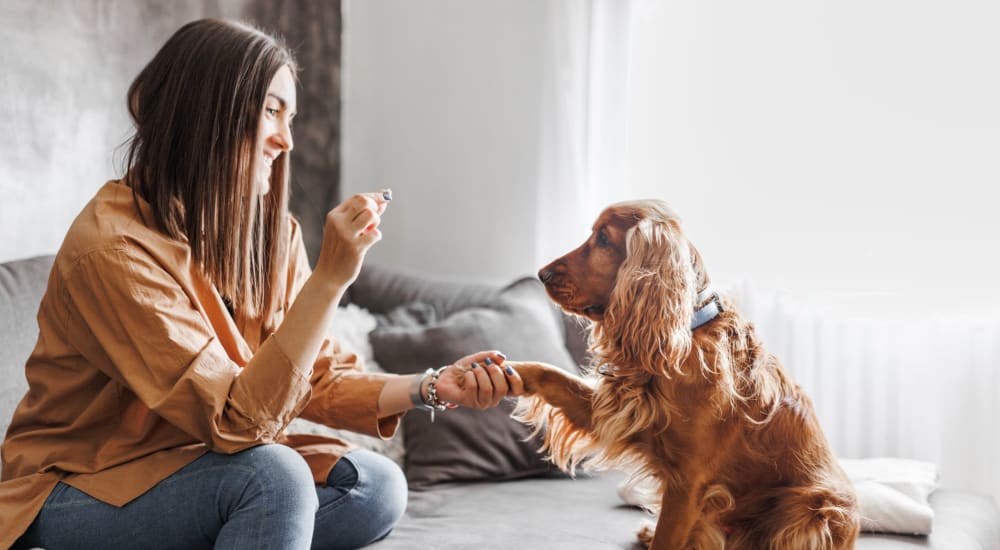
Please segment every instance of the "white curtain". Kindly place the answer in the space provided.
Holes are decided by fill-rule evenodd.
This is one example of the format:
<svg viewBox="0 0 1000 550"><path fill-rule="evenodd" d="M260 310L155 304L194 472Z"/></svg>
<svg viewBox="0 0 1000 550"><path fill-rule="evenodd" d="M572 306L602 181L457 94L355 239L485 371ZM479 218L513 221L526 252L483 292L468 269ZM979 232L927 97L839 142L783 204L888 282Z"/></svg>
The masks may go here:
<svg viewBox="0 0 1000 550"><path fill-rule="evenodd" d="M604 206L624 197L624 167L627 138L628 77L632 0L559 0L547 2L549 30L543 51L548 69L542 83L541 158L536 209L538 237L536 264L540 266L576 246L589 234L590 224Z"/></svg>
<svg viewBox="0 0 1000 550"><path fill-rule="evenodd" d="M845 458L898 457L934 461L941 470L941 486L960 488L991 495L1000 503L1000 430L995 426L1000 414L997 397L1000 393L1000 315L992 313L944 318L914 315L907 318L870 314L849 314L822 303L836 300L834 296L820 299L793 296L787 293L757 290L745 282L729 290L744 314L754 321L767 346L812 398L825 431L837 455Z"/></svg>

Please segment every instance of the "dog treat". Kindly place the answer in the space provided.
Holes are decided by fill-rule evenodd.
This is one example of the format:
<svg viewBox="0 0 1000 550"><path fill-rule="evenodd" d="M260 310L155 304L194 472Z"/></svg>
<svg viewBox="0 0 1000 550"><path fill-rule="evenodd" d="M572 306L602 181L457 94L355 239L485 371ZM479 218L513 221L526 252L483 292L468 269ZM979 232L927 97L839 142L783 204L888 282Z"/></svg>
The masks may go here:
<svg viewBox="0 0 1000 550"><path fill-rule="evenodd" d="M391 188L381 188L378 192L382 197L386 201L392 201L392 192ZM365 231L369 231L375 228L375 224L371 224L365 228Z"/></svg>

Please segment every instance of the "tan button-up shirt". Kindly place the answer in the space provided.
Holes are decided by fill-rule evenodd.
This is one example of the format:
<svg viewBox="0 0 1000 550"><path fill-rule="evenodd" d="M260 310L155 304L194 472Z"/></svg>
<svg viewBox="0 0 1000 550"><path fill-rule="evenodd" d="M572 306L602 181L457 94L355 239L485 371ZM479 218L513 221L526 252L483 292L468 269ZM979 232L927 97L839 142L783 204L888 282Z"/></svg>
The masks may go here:
<svg viewBox="0 0 1000 550"><path fill-rule="evenodd" d="M292 364L265 327L278 327L310 272L299 227L293 220L283 307L263 320L236 324L218 293L193 264L189 247L142 222L131 189L115 181L106 183L74 221L56 257L38 313L39 340L25 367L29 390L16 409L2 447L2 481L0 485L0 548L8 548L28 527L59 480L111 505L123 506L207 451L232 453L264 443L283 443L297 449L307 460L317 482L322 484L336 461L350 448L343 441L310 435L286 436L282 430L297 416L335 427L386 438L395 434L401 414L377 419L377 401L387 375L364 373L356 355L342 353L335 341L327 341L313 364ZM147 203L139 201L145 220L152 221ZM243 368L256 356L252 368Z"/></svg>

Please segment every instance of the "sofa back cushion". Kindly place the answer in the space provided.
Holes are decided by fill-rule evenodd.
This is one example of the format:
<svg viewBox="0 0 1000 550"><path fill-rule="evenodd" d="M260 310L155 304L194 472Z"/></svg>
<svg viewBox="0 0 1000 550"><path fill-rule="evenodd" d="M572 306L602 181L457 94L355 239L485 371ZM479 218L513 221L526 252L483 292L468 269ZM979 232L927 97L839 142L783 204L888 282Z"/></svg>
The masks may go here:
<svg viewBox="0 0 1000 550"><path fill-rule="evenodd" d="M442 279L401 272L392 268L366 262L357 279L348 290L344 300L356 304L374 314L383 314L403 305L415 303L424 303L432 305L435 311L444 316L466 308L487 303L493 300L498 290L498 286L476 283L447 281Z"/></svg>
<svg viewBox="0 0 1000 550"><path fill-rule="evenodd" d="M36 318L40 301L45 290L54 257L49 255L0 264L0 434L5 434L14 409L27 390L24 368L26 361L37 341L38 329Z"/></svg>
<svg viewBox="0 0 1000 550"><path fill-rule="evenodd" d="M500 290L500 286L478 283L449 281L439 278L404 273L378 264L366 263L354 284L349 289L344 298L344 303L354 303L374 314L386 314L401 306L413 307L419 303L431 308L436 315L444 318L456 312L472 307L490 305ZM575 365L585 365L589 363L587 344L590 324L580 318L559 312L557 316L562 319L564 343ZM549 301L553 310L559 309Z"/></svg>

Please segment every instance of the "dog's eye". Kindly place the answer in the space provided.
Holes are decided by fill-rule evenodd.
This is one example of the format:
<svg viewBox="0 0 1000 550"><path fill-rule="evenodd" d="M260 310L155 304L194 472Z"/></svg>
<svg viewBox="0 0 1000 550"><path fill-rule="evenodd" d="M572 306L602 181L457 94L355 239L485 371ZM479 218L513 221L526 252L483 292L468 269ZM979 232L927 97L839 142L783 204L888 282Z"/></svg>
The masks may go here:
<svg viewBox="0 0 1000 550"><path fill-rule="evenodd" d="M609 240L607 234L601 230L597 235L596 241L598 246L602 247L607 245Z"/></svg>

